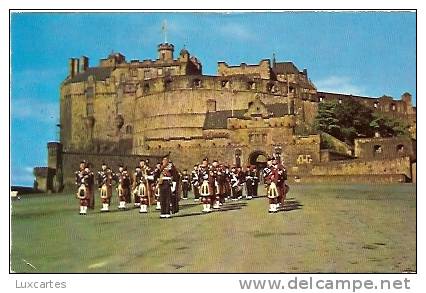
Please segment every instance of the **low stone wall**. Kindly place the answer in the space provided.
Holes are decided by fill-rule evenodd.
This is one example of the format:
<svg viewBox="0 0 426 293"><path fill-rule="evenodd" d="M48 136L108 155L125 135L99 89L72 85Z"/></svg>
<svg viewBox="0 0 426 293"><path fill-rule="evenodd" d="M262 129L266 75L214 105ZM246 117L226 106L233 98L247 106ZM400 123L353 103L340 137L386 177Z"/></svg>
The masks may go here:
<svg viewBox="0 0 426 293"><path fill-rule="evenodd" d="M332 183L348 183L352 184L357 183L378 184L397 183L405 183L408 179L405 175L401 174L389 174L391 175L383 174L375 174L373 175L333 175L335 176L327 175L309 175L297 177L297 179L293 176L289 176L288 181L292 184L317 183L321 183L325 184Z"/></svg>
<svg viewBox="0 0 426 293"><path fill-rule="evenodd" d="M368 161L362 160L340 161L331 162L313 165L310 174L313 175L324 175L328 176L349 175L386 175L403 174L411 180L412 176L411 171L411 163L409 157L402 157L398 158L381 160L374 160Z"/></svg>
<svg viewBox="0 0 426 293"><path fill-rule="evenodd" d="M328 149L323 149L325 150L320 150L320 161L323 162L327 162L341 160L349 160L354 158L349 155L347 155L333 151Z"/></svg>

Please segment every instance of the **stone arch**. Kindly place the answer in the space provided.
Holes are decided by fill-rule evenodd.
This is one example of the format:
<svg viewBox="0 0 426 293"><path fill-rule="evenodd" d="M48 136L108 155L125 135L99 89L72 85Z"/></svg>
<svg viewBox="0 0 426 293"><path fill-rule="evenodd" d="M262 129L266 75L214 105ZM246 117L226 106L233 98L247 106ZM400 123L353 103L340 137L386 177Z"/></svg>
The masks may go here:
<svg viewBox="0 0 426 293"><path fill-rule="evenodd" d="M246 162L250 165L256 165L257 169L260 170L266 167L266 163L267 159L268 156L266 152L261 150L256 150L252 152L251 152L249 156L248 157L248 162Z"/></svg>

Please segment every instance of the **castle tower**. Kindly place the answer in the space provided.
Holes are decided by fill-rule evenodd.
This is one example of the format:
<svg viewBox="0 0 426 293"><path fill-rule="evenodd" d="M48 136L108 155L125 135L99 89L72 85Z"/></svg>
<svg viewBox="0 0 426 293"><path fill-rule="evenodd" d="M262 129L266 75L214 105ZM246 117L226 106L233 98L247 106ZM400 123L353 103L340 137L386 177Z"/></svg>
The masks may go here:
<svg viewBox="0 0 426 293"><path fill-rule="evenodd" d="M47 185L47 189L56 192L62 189L63 184L62 165L62 144L58 142L48 142L47 146L48 150L48 165L47 180L48 184Z"/></svg>
<svg viewBox="0 0 426 293"><path fill-rule="evenodd" d="M174 45L167 43L163 43L158 45L159 59L160 61L164 61L168 62L169 61L173 61L173 59Z"/></svg>

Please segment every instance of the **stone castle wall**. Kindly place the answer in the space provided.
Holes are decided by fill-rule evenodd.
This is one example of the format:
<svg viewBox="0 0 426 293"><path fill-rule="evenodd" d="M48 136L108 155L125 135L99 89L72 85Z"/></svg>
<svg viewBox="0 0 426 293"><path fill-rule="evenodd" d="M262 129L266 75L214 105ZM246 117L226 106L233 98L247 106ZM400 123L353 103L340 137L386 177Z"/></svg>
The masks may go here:
<svg viewBox="0 0 426 293"><path fill-rule="evenodd" d="M183 49L177 59L173 59L173 44L159 44L159 59L127 62L123 55L114 53L102 60L99 67L88 67L88 58L82 58L81 71L77 59L70 63L70 75L61 85L60 110L61 140L64 156L64 172L68 172L75 167L71 162L78 163L85 153L90 157L86 159L98 162L102 156L110 158L114 163L121 158L130 162L136 156L160 156L169 153L179 167L190 168L205 156L229 163L234 163L236 150L241 150L241 163L246 164L252 162L254 154L272 155L276 147L281 147L284 163L296 174L302 170L320 175L334 172L340 168L349 174L351 169L362 170L362 166L355 162L349 167L316 166L321 162L339 159L343 154L321 153L321 140L320 135L298 136L302 134L312 134L312 125L318 110L318 104L324 100L354 99L386 114L407 118L415 132L415 109L411 104L411 96L406 93L399 102L385 96L378 99L319 92L308 78L307 70L299 71L292 62L275 63L265 59L254 65L241 64L237 66L230 66L223 62L218 62L218 76L202 75L200 62ZM382 142L385 155L370 155L376 144L360 140L355 147L359 150L355 155L361 159L370 160L382 159L387 160L396 153L389 151L386 142ZM206 126L207 117L217 117L211 114L227 112L220 125ZM407 148L396 154L400 157L408 155L413 159L415 150L409 148L407 140ZM277 113L271 116L268 112L272 109ZM257 106L260 113L251 113Z"/></svg>
<svg viewBox="0 0 426 293"><path fill-rule="evenodd" d="M388 159L392 158L409 156L412 160L416 158L416 153L414 149L415 144L410 138L406 137L393 137L389 138L369 138L355 139L355 156L360 159L369 160Z"/></svg>

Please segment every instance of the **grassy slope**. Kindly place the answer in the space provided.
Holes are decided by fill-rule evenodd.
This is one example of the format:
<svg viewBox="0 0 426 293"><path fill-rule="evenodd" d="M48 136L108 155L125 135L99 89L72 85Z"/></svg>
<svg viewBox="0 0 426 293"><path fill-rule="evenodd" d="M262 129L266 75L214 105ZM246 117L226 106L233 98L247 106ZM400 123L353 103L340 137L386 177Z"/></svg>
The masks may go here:
<svg viewBox="0 0 426 293"><path fill-rule="evenodd" d="M12 228L12 269L17 272L398 272L416 270L415 185L374 185L331 186L319 185L292 186L289 203L292 210L275 214L267 214L267 200L263 198L253 200L227 203L223 211L204 215L200 213L202 207L190 201L182 201L180 216L172 219L160 220L156 211L141 216L136 209L123 212L113 211L107 214L100 214L98 197L96 210L85 217L79 216L77 202L73 195L25 197L20 201L13 201ZM35 266L35 270L25 263L23 259ZM116 208L115 197L112 208Z"/></svg>

